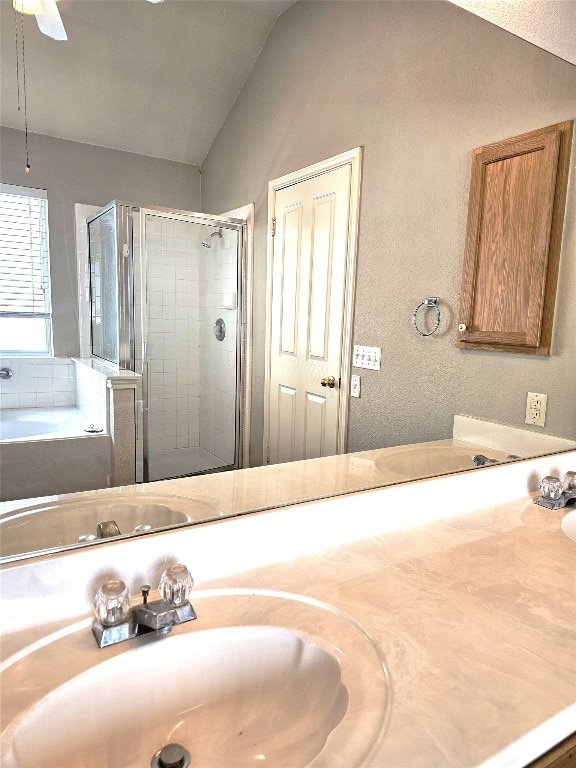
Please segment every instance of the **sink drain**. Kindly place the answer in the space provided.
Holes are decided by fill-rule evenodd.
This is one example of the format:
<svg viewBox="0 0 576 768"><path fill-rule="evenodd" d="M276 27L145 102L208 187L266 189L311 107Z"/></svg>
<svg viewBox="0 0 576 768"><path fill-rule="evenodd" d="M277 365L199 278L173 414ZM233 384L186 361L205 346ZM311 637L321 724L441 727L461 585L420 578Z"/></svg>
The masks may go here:
<svg viewBox="0 0 576 768"><path fill-rule="evenodd" d="M191 763L191 758L190 754L182 745L175 743L170 743L157 752L152 759L151 764L151 768L188 768Z"/></svg>

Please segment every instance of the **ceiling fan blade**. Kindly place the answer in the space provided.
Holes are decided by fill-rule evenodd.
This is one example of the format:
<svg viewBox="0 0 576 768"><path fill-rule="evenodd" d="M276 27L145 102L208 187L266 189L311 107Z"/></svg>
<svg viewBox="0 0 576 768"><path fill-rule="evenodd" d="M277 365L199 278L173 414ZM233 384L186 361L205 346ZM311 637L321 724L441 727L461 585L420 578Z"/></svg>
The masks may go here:
<svg viewBox="0 0 576 768"><path fill-rule="evenodd" d="M37 24L41 32L54 39L62 41L67 40L67 37L55 0L42 0L43 12L36 15Z"/></svg>

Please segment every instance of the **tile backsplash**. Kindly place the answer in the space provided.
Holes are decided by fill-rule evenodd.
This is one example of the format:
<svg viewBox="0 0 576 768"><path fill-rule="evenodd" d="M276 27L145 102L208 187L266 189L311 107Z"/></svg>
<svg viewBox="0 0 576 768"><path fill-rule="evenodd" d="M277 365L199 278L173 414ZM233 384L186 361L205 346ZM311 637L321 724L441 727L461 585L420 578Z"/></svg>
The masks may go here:
<svg viewBox="0 0 576 768"><path fill-rule="evenodd" d="M1 357L0 362L0 367L9 368L12 372L12 377L8 379L0 379L0 408L6 409L63 406L74 406L76 399L76 384L74 363L68 358L24 357Z"/></svg>

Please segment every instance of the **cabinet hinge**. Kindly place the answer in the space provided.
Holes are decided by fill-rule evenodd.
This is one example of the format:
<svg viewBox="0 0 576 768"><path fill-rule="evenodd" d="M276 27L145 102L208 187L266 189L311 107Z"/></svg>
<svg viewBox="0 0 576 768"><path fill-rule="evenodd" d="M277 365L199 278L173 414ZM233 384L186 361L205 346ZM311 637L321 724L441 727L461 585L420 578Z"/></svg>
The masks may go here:
<svg viewBox="0 0 576 768"><path fill-rule="evenodd" d="M266 449L266 453L265 460L266 464L269 464L270 462L270 450L269 445Z"/></svg>
<svg viewBox="0 0 576 768"><path fill-rule="evenodd" d="M271 221L271 233L272 237L274 237L276 233L276 218L272 218Z"/></svg>

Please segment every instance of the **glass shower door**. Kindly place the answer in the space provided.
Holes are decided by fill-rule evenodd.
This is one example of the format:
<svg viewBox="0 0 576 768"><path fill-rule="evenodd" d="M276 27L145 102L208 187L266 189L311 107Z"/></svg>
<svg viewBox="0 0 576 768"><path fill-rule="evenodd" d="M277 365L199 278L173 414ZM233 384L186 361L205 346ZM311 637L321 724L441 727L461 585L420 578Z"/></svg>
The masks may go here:
<svg viewBox="0 0 576 768"><path fill-rule="evenodd" d="M133 239L132 216L138 209L126 204L113 201L88 222L92 354L128 370L134 370L133 269Z"/></svg>
<svg viewBox="0 0 576 768"><path fill-rule="evenodd" d="M117 278L118 264L116 244L117 240L115 208L110 208L96 218L90 221L88 226L89 236L90 285L91 293L91 319L92 353L96 356L115 363L119 361L118 318L118 282Z"/></svg>
<svg viewBox="0 0 576 768"><path fill-rule="evenodd" d="M174 214L148 210L142 215L144 298L142 311L146 357L144 371L144 479L149 481L235 468L239 466L240 415L238 405L240 382L239 350L241 237L242 222L192 214Z"/></svg>

